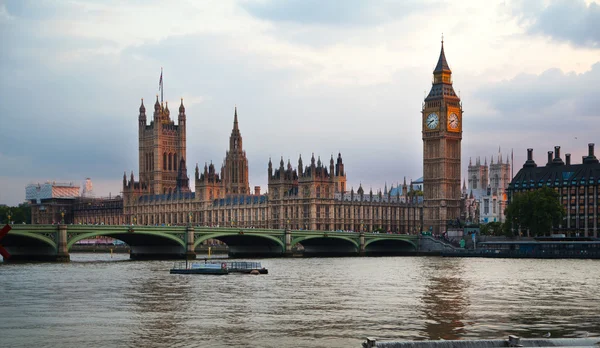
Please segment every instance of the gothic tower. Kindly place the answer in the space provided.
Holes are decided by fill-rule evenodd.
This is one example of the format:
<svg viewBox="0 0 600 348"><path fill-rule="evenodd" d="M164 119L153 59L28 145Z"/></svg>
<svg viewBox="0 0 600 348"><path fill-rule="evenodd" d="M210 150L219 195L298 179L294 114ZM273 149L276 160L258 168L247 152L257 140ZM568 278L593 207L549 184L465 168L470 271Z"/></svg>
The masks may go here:
<svg viewBox="0 0 600 348"><path fill-rule="evenodd" d="M222 179L225 186L225 194L250 194L248 175L248 160L242 146L242 137L239 130L238 123L237 108L236 106L234 113L234 120L232 132L230 138L229 150L227 151L222 175Z"/></svg>
<svg viewBox="0 0 600 348"><path fill-rule="evenodd" d="M424 209L424 229L432 228L433 233L442 233L446 231L446 224L448 220L454 220L460 217L461 197L460 185L461 169L462 107L460 99L453 90L451 75L452 73L446 60L442 41L441 52L433 74L433 81L431 89L423 104L422 111L423 167Z"/></svg>
<svg viewBox="0 0 600 348"><path fill-rule="evenodd" d="M147 126L145 109L143 101L139 109L139 176L141 185L147 188L149 194L162 194L171 193L186 188L178 187L178 167L181 160L186 161L186 116L182 98L180 107L177 126L171 118L167 102L163 106L158 100L158 95L154 108L153 120ZM186 180L179 180L179 184L183 184Z"/></svg>

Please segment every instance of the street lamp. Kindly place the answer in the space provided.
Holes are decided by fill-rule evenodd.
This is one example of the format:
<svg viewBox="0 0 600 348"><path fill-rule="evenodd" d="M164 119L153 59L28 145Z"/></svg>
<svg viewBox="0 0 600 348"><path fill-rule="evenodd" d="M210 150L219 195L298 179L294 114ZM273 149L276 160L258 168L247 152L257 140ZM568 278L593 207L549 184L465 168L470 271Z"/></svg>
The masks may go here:
<svg viewBox="0 0 600 348"><path fill-rule="evenodd" d="M189 219L188 222L189 226L193 225L192 224L192 214L190 211L188 214Z"/></svg>
<svg viewBox="0 0 600 348"><path fill-rule="evenodd" d="M133 220L134 225L136 225L137 220L135 216L134 215Z"/></svg>
<svg viewBox="0 0 600 348"><path fill-rule="evenodd" d="M60 210L61 220L61 224L64 224L65 223L64 220L65 211L64 208L61 208Z"/></svg>
<svg viewBox="0 0 600 348"><path fill-rule="evenodd" d="M7 213L8 223L9 224L11 224L11 217L12 211L9 209Z"/></svg>

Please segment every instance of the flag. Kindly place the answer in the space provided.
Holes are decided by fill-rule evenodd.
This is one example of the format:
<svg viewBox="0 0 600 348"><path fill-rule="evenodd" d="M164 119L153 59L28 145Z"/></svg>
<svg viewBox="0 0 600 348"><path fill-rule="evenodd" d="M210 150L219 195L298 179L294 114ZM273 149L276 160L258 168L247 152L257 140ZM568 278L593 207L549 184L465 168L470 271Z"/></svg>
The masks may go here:
<svg viewBox="0 0 600 348"><path fill-rule="evenodd" d="M161 67L161 72L159 82L159 90L162 90L163 78L162 73L162 69Z"/></svg>

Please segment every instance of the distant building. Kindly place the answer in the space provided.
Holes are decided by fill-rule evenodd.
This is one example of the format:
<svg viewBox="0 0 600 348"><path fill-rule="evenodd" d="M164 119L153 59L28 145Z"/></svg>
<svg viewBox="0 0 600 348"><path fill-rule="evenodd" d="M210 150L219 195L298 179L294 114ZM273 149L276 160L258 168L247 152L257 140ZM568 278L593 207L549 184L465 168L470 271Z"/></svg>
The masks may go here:
<svg viewBox="0 0 600 348"><path fill-rule="evenodd" d="M32 210L32 223L37 224L46 224L59 223L64 216L65 221L72 220L72 210L73 202L79 197L80 187L71 183L65 183L47 182L43 184L31 184L26 187L26 200L31 204Z"/></svg>
<svg viewBox="0 0 600 348"><path fill-rule="evenodd" d="M92 198L94 197L93 186L92 182L90 178L86 178L82 191L81 197L88 198Z"/></svg>
<svg viewBox="0 0 600 348"><path fill-rule="evenodd" d="M487 157L484 158L483 165L478 157L474 165L470 159L468 169L468 188L463 184L463 194L466 198L466 204L470 213L467 219L474 222L488 223L489 222L505 222L504 211L507 205L508 200L506 191L510 182L511 174L511 167L508 155L504 161L500 148L495 161L493 156L490 157L490 164L487 163Z"/></svg>
<svg viewBox="0 0 600 348"><path fill-rule="evenodd" d="M533 149L527 149L527 160L508 186L508 197L509 203L515 193L535 190L545 186L552 188L559 194L561 202L566 210L566 216L555 232L562 233L572 236L598 237L598 232L600 216L600 164L594 153L594 143L589 143L588 148L588 156L582 157L582 164L571 164L571 154L566 154L564 162L560 155L560 146L555 146L555 151L548 151L548 160L545 166L538 167L533 158Z"/></svg>

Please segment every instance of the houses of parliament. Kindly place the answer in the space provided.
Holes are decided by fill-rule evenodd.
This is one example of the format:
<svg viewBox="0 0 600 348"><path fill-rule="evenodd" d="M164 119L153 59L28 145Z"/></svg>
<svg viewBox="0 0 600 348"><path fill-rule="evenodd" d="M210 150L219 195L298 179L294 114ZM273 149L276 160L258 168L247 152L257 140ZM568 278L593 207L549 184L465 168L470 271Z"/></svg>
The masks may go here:
<svg viewBox="0 0 600 348"><path fill-rule="evenodd" d="M57 200L50 214L42 212L43 201L32 202L33 223L49 223L59 220L55 213L62 211L67 223L141 224L146 225L179 225L191 223L195 225L253 228L365 231L381 231L403 233L416 233L428 229L436 233L444 232L447 220L456 219L461 215L460 164L462 129L462 105L452 86L451 71L446 60L443 45L434 71L432 87L422 106L423 172L423 191L415 190L411 181L377 192L365 192L361 185L356 191L347 188L347 173L341 153L324 160L312 154L310 158L298 157L296 168L289 160L267 161L268 188L266 193L261 193L260 187L249 188L248 164L236 107L233 113L233 124L224 161L218 169L211 161L194 168L194 192L190 187L186 149L186 109L182 99L178 109L176 125L167 103L163 104L157 99L148 115L142 99L138 116L139 166L137 176L132 172L123 176L121 196L110 198L78 198L71 201Z"/></svg>

